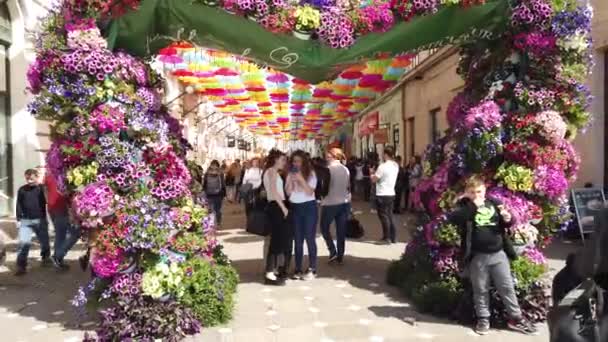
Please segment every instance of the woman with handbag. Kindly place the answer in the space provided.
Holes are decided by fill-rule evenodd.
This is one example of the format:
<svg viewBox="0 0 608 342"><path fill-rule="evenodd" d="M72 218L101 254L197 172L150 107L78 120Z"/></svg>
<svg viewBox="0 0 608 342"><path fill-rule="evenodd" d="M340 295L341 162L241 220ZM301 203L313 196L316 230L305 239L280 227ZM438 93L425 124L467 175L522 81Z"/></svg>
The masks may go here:
<svg viewBox="0 0 608 342"><path fill-rule="evenodd" d="M292 154L291 166L286 181L286 191L289 196L290 207L292 212L292 221L295 234L295 260L296 266L294 279L312 279L316 278L317 262L316 228L318 213L317 204L315 196L315 190L317 183L317 178L312 168L310 160L304 151L298 150ZM303 272L303 249L304 241L306 241L309 258L309 267L305 275Z"/></svg>
<svg viewBox="0 0 608 342"><path fill-rule="evenodd" d="M283 279L279 278L277 273L280 267L286 269L286 264L290 254L292 241L287 219L288 215L288 210L285 201L284 182L280 174L286 163L286 156L281 152L277 150L271 150L268 154L263 180L265 190L268 203L266 211L271 228L269 248L267 254L265 280L267 284L274 285L284 285Z"/></svg>

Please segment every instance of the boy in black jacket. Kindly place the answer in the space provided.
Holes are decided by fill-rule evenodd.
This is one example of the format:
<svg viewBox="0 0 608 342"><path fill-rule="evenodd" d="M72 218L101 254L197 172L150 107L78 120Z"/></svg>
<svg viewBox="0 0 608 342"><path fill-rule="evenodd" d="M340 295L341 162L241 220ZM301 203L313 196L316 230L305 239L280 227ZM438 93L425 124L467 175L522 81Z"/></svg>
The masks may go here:
<svg viewBox="0 0 608 342"><path fill-rule="evenodd" d="M28 169L25 173L26 184L19 188L17 197L16 214L18 225L19 244L17 252L17 270L15 275L20 276L26 273L27 261L33 233L35 233L41 245L41 254L43 265L50 264L50 251L48 231L48 225L46 217L46 200L42 186L38 182L39 175L37 170L33 169Z"/></svg>
<svg viewBox="0 0 608 342"><path fill-rule="evenodd" d="M473 301L477 318L475 332L481 335L487 334L490 329L490 299L489 292L491 281L497 290L510 317L508 324L509 328L527 334L536 332L535 327L523 318L516 295L509 262L509 258L513 259L518 258L507 236L506 229L512 218L510 213L498 202L486 198L486 188L484 180L474 175L465 185L465 197L459 201L458 208L448 216L448 220L459 227L462 234L462 247L465 265L469 272L473 290Z"/></svg>

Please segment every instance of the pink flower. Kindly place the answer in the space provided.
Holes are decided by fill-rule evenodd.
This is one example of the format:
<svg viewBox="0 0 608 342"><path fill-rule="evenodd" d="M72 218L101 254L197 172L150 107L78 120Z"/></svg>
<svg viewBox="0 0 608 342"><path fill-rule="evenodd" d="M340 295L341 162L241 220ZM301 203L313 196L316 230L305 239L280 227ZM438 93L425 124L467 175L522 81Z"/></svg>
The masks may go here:
<svg viewBox="0 0 608 342"><path fill-rule="evenodd" d="M540 126L540 134L546 139L551 142L556 143L560 142L564 138L567 131L567 124L563 119L560 114L554 111L544 111L535 116L535 120L536 124Z"/></svg>
<svg viewBox="0 0 608 342"><path fill-rule="evenodd" d="M483 128L487 129L491 129L499 126L501 122L502 118L500 111L500 107L493 101L486 101L474 107L469 109L464 119L465 126L470 129L474 127L475 125L479 125Z"/></svg>

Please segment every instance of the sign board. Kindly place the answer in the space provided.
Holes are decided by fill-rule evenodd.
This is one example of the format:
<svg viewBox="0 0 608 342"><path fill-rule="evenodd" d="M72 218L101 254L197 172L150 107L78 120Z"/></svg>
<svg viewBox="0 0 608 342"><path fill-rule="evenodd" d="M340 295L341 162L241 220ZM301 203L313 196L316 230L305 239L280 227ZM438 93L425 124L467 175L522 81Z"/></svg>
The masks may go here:
<svg viewBox="0 0 608 342"><path fill-rule="evenodd" d="M246 144L247 144L245 140L243 139L239 139L238 142L238 149L241 150L246 150Z"/></svg>
<svg viewBox="0 0 608 342"><path fill-rule="evenodd" d="M595 219L595 215L599 212L600 208L604 205L606 199L602 188L585 188L581 189L572 189L572 199L574 204L578 225L584 243L584 234L594 232L598 223Z"/></svg>
<svg viewBox="0 0 608 342"><path fill-rule="evenodd" d="M368 114L362 118L359 124L359 136L365 136L371 134L378 128L379 124L379 112L376 111Z"/></svg>
<svg viewBox="0 0 608 342"><path fill-rule="evenodd" d="M374 139L374 142L377 144L387 144L389 141L389 137L388 130L386 129L378 129L380 130L376 130L373 135Z"/></svg>
<svg viewBox="0 0 608 342"><path fill-rule="evenodd" d="M227 147L232 148L234 148L236 143L234 137L228 137L227 140Z"/></svg>

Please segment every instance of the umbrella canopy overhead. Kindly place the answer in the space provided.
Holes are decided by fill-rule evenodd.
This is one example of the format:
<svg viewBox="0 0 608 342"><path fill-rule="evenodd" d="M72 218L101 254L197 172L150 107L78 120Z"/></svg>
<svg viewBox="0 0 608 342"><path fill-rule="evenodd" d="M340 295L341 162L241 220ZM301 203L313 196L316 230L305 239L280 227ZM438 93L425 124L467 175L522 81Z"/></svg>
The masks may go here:
<svg viewBox="0 0 608 342"><path fill-rule="evenodd" d="M274 69L261 67L241 57L225 52L198 47L188 43L182 42L173 44L159 51L158 60L164 63L165 70L185 84L193 86L198 93L207 96L218 111L231 116L242 127L256 134L286 139L313 139L327 137L391 86L410 68L413 55L409 54L372 60L346 69L333 80L312 84Z"/></svg>

